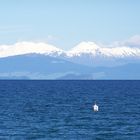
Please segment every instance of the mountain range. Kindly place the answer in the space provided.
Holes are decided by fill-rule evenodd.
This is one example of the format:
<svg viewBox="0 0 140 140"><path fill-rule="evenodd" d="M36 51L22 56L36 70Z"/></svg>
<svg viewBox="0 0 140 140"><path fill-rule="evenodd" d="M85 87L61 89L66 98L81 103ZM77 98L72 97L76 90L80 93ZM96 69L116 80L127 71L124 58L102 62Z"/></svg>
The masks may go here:
<svg viewBox="0 0 140 140"><path fill-rule="evenodd" d="M79 44L75 47L70 50L66 51L58 48L52 45L45 43L21 42L11 45L0 45L0 79L91 79L140 79L140 48L138 47L122 46L108 47L97 44L93 42L83 42Z"/></svg>

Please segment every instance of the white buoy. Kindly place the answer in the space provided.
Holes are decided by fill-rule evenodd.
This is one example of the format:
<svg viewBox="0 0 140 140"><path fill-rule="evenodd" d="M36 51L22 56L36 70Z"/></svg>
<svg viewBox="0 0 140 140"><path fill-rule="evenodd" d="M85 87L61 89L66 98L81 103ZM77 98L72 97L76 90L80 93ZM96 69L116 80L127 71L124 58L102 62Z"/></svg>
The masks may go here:
<svg viewBox="0 0 140 140"><path fill-rule="evenodd" d="M96 104L96 101L95 104L93 105L93 109L96 113L97 112L99 108Z"/></svg>

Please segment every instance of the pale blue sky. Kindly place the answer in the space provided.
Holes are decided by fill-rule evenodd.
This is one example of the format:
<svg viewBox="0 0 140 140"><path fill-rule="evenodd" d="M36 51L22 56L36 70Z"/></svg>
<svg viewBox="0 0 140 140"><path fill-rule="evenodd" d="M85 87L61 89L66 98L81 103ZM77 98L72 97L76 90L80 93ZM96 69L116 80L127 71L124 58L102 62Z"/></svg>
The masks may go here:
<svg viewBox="0 0 140 140"><path fill-rule="evenodd" d="M14 43L18 41L46 41L57 46L61 48L68 49L74 46L82 41L94 41L104 43L108 43L119 40L123 40L128 38L134 35L140 34L140 0L0 0L0 44L8 44Z"/></svg>

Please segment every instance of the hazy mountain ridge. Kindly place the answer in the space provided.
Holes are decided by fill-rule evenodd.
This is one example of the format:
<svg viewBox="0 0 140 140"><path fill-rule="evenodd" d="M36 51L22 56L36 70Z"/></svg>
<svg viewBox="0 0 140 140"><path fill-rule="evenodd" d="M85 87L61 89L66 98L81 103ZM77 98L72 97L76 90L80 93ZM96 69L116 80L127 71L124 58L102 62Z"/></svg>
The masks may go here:
<svg viewBox="0 0 140 140"><path fill-rule="evenodd" d="M66 74L73 73L91 73L92 71L93 70L89 67L78 64L77 64L64 60L53 57L37 54L29 54L27 55L23 55L13 56L2 58L0 60L0 77L7 76L11 77L24 76L28 77L30 79L54 79L58 77L62 76Z"/></svg>
<svg viewBox="0 0 140 140"><path fill-rule="evenodd" d="M54 57L42 55L40 54L29 54L27 55L21 55L8 57L2 58L0 60L0 79L51 79L86 79L84 80L89 79L89 80L96 79L140 79L140 72L139 74L140 68L140 63L136 63L128 64L122 66L110 67L91 67L71 62L70 62L66 60Z"/></svg>

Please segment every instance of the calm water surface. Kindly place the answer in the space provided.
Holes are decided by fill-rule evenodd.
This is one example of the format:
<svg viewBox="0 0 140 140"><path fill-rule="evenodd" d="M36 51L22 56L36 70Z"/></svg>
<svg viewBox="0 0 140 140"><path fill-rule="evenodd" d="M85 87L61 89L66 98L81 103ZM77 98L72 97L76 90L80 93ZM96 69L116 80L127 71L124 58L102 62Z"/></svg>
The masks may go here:
<svg viewBox="0 0 140 140"><path fill-rule="evenodd" d="M30 139L41 140L70 140L112 140L140 140L140 81L0 81L0 140L26 140ZM99 112L93 112L92 107L95 100L99 106Z"/></svg>

